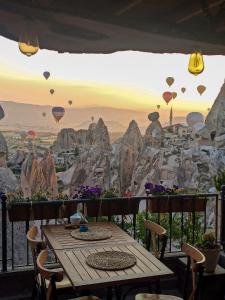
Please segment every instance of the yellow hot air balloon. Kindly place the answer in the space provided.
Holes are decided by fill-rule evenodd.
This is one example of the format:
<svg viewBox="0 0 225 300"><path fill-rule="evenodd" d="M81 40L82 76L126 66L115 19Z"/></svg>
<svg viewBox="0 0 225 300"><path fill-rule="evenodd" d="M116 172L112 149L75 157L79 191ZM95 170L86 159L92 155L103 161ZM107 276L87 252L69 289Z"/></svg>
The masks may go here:
<svg viewBox="0 0 225 300"><path fill-rule="evenodd" d="M195 51L197 52L192 53L190 56L188 68L188 71L192 74L197 75L203 72L204 68L204 64L203 55L199 52Z"/></svg>
<svg viewBox="0 0 225 300"><path fill-rule="evenodd" d="M186 89L187 88L183 87L181 89L182 93L185 93Z"/></svg>
<svg viewBox="0 0 225 300"><path fill-rule="evenodd" d="M174 93L173 91L172 96L174 100L177 96L177 93L175 92Z"/></svg>
<svg viewBox="0 0 225 300"><path fill-rule="evenodd" d="M20 35L18 44L20 52L29 57L37 53L39 49L38 37L34 34L28 33L24 33Z"/></svg>
<svg viewBox="0 0 225 300"><path fill-rule="evenodd" d="M174 78L172 77L168 77L167 76L166 81L169 87L170 86L174 83Z"/></svg>
<svg viewBox="0 0 225 300"><path fill-rule="evenodd" d="M205 91L206 89L207 88L203 85L199 85L197 88L197 90L201 96Z"/></svg>

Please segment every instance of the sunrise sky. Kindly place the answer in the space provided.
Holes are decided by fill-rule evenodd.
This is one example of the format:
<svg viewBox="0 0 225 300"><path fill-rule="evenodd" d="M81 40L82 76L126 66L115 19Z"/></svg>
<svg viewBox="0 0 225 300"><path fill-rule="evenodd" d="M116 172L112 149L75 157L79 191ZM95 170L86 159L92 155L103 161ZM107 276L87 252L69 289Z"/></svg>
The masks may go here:
<svg viewBox="0 0 225 300"><path fill-rule="evenodd" d="M204 56L205 70L202 74L196 77L188 73L187 69L188 61L188 56L179 54L155 54L129 51L110 54L60 54L53 51L41 50L32 57L27 57L19 52L17 43L0 37L0 100L7 100L26 103L68 106L68 100L73 100L73 107L89 107L100 106L149 111L156 108L156 105L161 105L161 110L168 109L172 105L175 112L179 115L183 115L191 111L200 111L206 114L207 108L211 107L224 81L225 75L225 57L219 56ZM160 95L166 90L178 92L178 97L167 106ZM207 90L201 97L197 92L196 87L200 84L206 85ZM165 81L167 76L175 77L175 82L170 89ZM51 77L46 81L42 74L45 70L51 72ZM181 86L186 88L185 95L180 92ZM55 89L54 95L50 95L49 91L51 88Z"/></svg>

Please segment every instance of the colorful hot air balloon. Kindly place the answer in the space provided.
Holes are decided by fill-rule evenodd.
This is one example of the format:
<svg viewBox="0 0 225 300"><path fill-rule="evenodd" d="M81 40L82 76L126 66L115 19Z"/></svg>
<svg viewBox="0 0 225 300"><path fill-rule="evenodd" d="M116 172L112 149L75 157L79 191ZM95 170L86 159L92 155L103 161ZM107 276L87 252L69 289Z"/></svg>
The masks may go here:
<svg viewBox="0 0 225 300"><path fill-rule="evenodd" d="M174 78L172 77L168 77L167 76L166 81L169 87L170 86L174 83Z"/></svg>
<svg viewBox="0 0 225 300"><path fill-rule="evenodd" d="M177 96L177 93L175 92L174 93L173 91L172 96L174 100Z"/></svg>
<svg viewBox="0 0 225 300"><path fill-rule="evenodd" d="M53 94L54 94L55 90L54 92L54 89L50 89L50 93Z"/></svg>
<svg viewBox="0 0 225 300"><path fill-rule="evenodd" d="M44 73L43 71L43 76L44 76L46 80L50 77L50 72L46 71Z"/></svg>
<svg viewBox="0 0 225 300"><path fill-rule="evenodd" d="M160 105L157 105L157 109L159 110L160 109Z"/></svg>
<svg viewBox="0 0 225 300"><path fill-rule="evenodd" d="M30 139L35 139L36 136L36 132L32 130L29 130L27 133L27 138Z"/></svg>
<svg viewBox="0 0 225 300"><path fill-rule="evenodd" d="M188 71L192 74L197 75L203 72L204 68L204 64L203 55L199 52L195 51L197 52L192 53L190 56L188 68Z"/></svg>
<svg viewBox="0 0 225 300"><path fill-rule="evenodd" d="M182 93L185 93L186 89L187 88L183 87L181 89Z"/></svg>
<svg viewBox="0 0 225 300"><path fill-rule="evenodd" d="M0 106L0 120L4 118L5 114L3 109L1 105Z"/></svg>
<svg viewBox="0 0 225 300"><path fill-rule="evenodd" d="M206 89L207 88L203 85L199 85L197 88L197 92L198 91L200 95L202 95Z"/></svg>
<svg viewBox="0 0 225 300"><path fill-rule="evenodd" d="M62 107L53 107L52 110L52 114L56 122L59 122L62 117L63 117L65 113L65 109Z"/></svg>
<svg viewBox="0 0 225 300"><path fill-rule="evenodd" d="M69 100L68 103L70 105L72 105L73 101L72 103L72 100Z"/></svg>
<svg viewBox="0 0 225 300"><path fill-rule="evenodd" d="M44 111L42 114L43 117L46 117L46 113Z"/></svg>
<svg viewBox="0 0 225 300"><path fill-rule="evenodd" d="M167 91L165 92L164 92L162 96L165 101L167 104L168 106L168 103L172 100L173 96L171 92Z"/></svg>

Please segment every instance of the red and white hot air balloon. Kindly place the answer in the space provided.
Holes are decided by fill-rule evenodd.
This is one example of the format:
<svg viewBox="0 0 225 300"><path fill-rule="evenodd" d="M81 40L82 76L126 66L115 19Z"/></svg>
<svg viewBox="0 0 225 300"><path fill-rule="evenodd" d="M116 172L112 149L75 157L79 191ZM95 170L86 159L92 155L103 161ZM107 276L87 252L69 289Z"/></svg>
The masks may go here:
<svg viewBox="0 0 225 300"><path fill-rule="evenodd" d="M173 94L171 92L167 91L165 92L164 92L162 96L165 101L167 104L168 106L168 104L173 98Z"/></svg>
<svg viewBox="0 0 225 300"><path fill-rule="evenodd" d="M35 139L37 134L36 133L35 131L31 130L30 129L27 133L27 138L30 139L34 140Z"/></svg>

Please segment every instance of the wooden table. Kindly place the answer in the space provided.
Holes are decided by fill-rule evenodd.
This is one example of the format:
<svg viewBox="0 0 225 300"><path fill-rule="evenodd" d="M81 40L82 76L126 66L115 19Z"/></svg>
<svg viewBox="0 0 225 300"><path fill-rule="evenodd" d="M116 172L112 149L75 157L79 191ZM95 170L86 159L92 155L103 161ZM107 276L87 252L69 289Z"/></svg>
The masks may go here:
<svg viewBox="0 0 225 300"><path fill-rule="evenodd" d="M74 239L70 234L71 230L65 229L63 225L51 225L43 226L43 232L49 244L52 248L66 273L72 284L75 290L80 290L90 288L102 288L146 281L154 281L162 278L169 277L174 273L167 268L167 267L116 225L111 223L93 223L89 226L101 226L112 231L112 238L106 240L94 242L82 241ZM89 267L86 263L86 258L89 254L104 251L111 251L109 250L125 251L134 255L137 259L137 264L131 268L119 271L105 271L99 270Z"/></svg>

